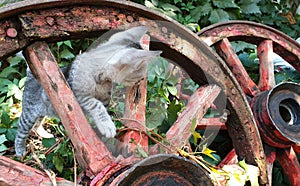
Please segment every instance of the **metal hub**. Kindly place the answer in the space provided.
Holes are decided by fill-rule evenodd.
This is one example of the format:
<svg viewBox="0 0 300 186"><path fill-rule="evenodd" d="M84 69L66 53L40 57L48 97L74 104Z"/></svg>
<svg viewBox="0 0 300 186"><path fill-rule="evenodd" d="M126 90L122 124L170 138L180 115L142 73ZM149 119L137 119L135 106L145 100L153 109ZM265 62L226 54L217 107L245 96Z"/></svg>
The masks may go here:
<svg viewBox="0 0 300 186"><path fill-rule="evenodd" d="M272 90L263 92L253 99L252 104L252 109L257 122L260 133L265 142L270 145L274 147L284 148L288 147L294 143L300 143L300 86L297 84L288 82L290 83L282 83L273 88Z"/></svg>
<svg viewBox="0 0 300 186"><path fill-rule="evenodd" d="M145 159L135 165L125 173L125 174L120 180L117 185L122 186L132 185L133 186L164 186L169 185L200 186L213 186L212 180L209 177L207 172L197 164L185 158L180 157L175 155L165 154L158 154Z"/></svg>

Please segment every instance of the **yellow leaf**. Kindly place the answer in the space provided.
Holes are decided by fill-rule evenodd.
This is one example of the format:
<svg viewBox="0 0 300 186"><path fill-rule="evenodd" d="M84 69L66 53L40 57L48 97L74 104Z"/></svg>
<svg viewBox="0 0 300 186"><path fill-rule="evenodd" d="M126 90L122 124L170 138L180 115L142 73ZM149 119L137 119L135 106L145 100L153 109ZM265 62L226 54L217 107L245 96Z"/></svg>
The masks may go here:
<svg viewBox="0 0 300 186"><path fill-rule="evenodd" d="M215 151L210 149L205 146L203 146L203 149L201 153L217 161L219 161L211 154L217 152Z"/></svg>
<svg viewBox="0 0 300 186"><path fill-rule="evenodd" d="M179 154L184 157L189 157L190 155L190 154L181 149L178 149Z"/></svg>
<svg viewBox="0 0 300 186"><path fill-rule="evenodd" d="M202 139L202 138L201 134L195 131L193 131L192 134L194 140L194 144L196 144L198 139Z"/></svg>

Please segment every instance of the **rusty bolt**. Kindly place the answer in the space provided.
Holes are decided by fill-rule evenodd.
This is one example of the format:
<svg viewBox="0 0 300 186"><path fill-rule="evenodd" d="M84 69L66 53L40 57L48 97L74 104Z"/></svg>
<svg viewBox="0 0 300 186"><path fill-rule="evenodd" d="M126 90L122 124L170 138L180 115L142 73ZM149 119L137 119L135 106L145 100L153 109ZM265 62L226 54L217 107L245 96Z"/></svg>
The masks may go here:
<svg viewBox="0 0 300 186"><path fill-rule="evenodd" d="M124 14L120 14L119 13L118 18L122 20L126 18L126 15Z"/></svg>
<svg viewBox="0 0 300 186"><path fill-rule="evenodd" d="M169 30L165 27L162 27L162 31L163 33L167 33L168 31Z"/></svg>
<svg viewBox="0 0 300 186"><path fill-rule="evenodd" d="M231 90L232 95L236 95L237 93L237 92L233 87Z"/></svg>
<svg viewBox="0 0 300 186"><path fill-rule="evenodd" d="M134 22L134 18L131 16L127 16L127 21L131 23L132 22Z"/></svg>
<svg viewBox="0 0 300 186"><path fill-rule="evenodd" d="M17 30L14 28L8 28L6 31L7 36L12 37L10 38L15 38L17 35Z"/></svg>
<svg viewBox="0 0 300 186"><path fill-rule="evenodd" d="M50 17L46 17L46 21L48 25L53 26L54 24L54 18Z"/></svg>

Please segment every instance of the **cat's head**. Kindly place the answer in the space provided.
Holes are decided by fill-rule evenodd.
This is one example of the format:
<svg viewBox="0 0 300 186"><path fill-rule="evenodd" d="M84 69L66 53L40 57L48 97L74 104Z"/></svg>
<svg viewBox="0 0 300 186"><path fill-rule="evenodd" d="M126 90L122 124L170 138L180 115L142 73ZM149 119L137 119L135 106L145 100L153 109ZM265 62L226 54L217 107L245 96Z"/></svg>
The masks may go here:
<svg viewBox="0 0 300 186"><path fill-rule="evenodd" d="M147 71L147 62L151 59L156 57L160 55L162 51L150 51L142 49L141 42L142 38L147 31L147 28L144 26L138 26L112 35L105 45L109 47L113 50L113 54L108 61L110 67L112 77L111 78L114 82L118 83L122 83L126 86L131 86L141 80L146 75Z"/></svg>

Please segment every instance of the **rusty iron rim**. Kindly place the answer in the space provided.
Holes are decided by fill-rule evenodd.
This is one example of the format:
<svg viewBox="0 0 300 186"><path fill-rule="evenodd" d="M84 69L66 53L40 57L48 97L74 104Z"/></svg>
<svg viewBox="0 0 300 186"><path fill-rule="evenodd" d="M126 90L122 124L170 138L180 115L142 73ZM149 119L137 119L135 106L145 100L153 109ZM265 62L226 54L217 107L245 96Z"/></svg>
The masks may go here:
<svg viewBox="0 0 300 186"><path fill-rule="evenodd" d="M204 169L194 162L176 155L166 154L156 154L158 155L151 156L143 160L136 164L125 173L116 185L124 186L129 185L135 186L144 185L191 185L204 185L202 186L214 185L208 174Z"/></svg>

